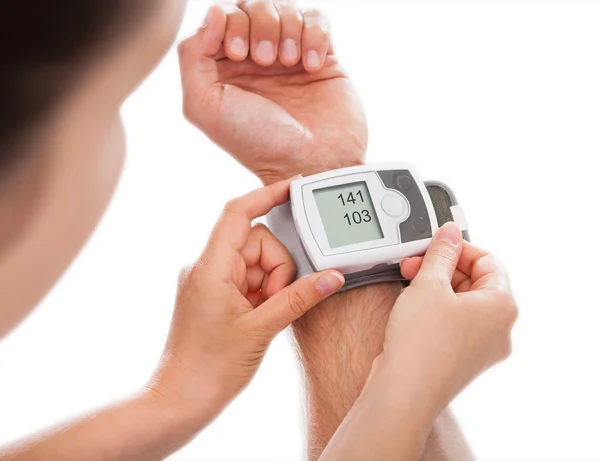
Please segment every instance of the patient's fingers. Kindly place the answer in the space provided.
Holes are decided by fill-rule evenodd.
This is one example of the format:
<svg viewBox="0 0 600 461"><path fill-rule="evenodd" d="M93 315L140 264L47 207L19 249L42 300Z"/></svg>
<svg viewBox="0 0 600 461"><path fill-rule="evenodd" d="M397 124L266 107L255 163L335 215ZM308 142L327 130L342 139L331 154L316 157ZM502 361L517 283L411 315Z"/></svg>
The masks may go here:
<svg viewBox="0 0 600 461"><path fill-rule="evenodd" d="M280 17L281 29L279 51L279 61L285 66L291 67L297 65L301 58L301 51L302 35L304 24L304 20L295 0L275 0L275 5Z"/></svg>
<svg viewBox="0 0 600 461"><path fill-rule="evenodd" d="M302 57L305 69L310 72L315 72L321 70L324 64L325 60L330 48L330 29L329 22L323 14L317 10L312 9L303 11L304 23L304 27L302 37Z"/></svg>
<svg viewBox="0 0 600 461"><path fill-rule="evenodd" d="M239 7L250 17L250 53L254 61L259 65L268 66L274 63L277 59L281 28L279 15L273 3L273 0L240 0Z"/></svg>
<svg viewBox="0 0 600 461"><path fill-rule="evenodd" d="M221 52L227 24L227 15L220 6L215 5L208 10L204 24L194 35L181 42L178 49L179 53L184 105L184 113L186 117L198 126L204 126L208 116L214 108L207 105L219 101L220 88L215 84L220 80L216 66L215 57Z"/></svg>
<svg viewBox="0 0 600 461"><path fill-rule="evenodd" d="M243 61L247 58L249 50L250 34L250 20L247 14L235 5L229 4L223 7L227 15L227 25L224 42L224 47L226 55L231 61Z"/></svg>
<svg viewBox="0 0 600 461"><path fill-rule="evenodd" d="M179 48L179 55L184 76L186 72L192 68L196 74L196 64L213 64L214 58L220 51L224 37L227 23L227 16L220 5L214 5L207 11L203 26L196 33L180 43Z"/></svg>

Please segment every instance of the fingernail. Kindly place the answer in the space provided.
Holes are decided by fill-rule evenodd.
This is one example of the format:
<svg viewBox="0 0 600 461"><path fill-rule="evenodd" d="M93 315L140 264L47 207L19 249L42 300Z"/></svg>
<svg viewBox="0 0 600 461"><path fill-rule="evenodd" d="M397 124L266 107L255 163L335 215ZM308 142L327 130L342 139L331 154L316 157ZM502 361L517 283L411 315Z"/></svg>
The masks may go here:
<svg viewBox="0 0 600 461"><path fill-rule="evenodd" d="M281 52L283 59L290 62L294 61L298 59L298 49L297 42L290 38L283 41Z"/></svg>
<svg viewBox="0 0 600 461"><path fill-rule="evenodd" d="M264 40L264 41L259 42L255 50L255 57L260 61L264 63L270 63L274 61L274 54L275 52L273 43L269 41Z"/></svg>
<svg viewBox="0 0 600 461"><path fill-rule="evenodd" d="M205 17L203 22L203 26L208 26L210 23L213 17L214 13L214 6L211 6L208 10Z"/></svg>
<svg viewBox="0 0 600 461"><path fill-rule="evenodd" d="M320 276L316 282L316 287L319 292L320 293L325 296L330 295L334 293L344 286L345 280L341 273L335 272L329 272Z"/></svg>
<svg viewBox="0 0 600 461"><path fill-rule="evenodd" d="M319 68L321 64L321 61L320 56L318 52L314 50L312 50L308 52L307 59L307 66L311 68Z"/></svg>
<svg viewBox="0 0 600 461"><path fill-rule="evenodd" d="M240 37L235 37L229 41L229 48L232 53L237 56L244 57L247 55L248 49L246 42Z"/></svg>
<svg viewBox="0 0 600 461"><path fill-rule="evenodd" d="M458 246L462 239L462 235L460 230L456 224L452 222L448 222L442 226L439 230L436 235L436 239L442 241L449 243L454 246Z"/></svg>

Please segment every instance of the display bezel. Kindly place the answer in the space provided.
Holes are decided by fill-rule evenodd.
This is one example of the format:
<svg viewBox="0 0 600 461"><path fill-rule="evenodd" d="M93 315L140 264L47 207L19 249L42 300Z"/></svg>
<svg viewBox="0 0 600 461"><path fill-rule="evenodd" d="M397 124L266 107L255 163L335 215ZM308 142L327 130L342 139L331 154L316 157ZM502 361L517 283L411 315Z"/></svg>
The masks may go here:
<svg viewBox="0 0 600 461"><path fill-rule="evenodd" d="M324 256L348 253L393 245L400 243L400 234L398 226L401 220L386 215L381 208L381 202L384 196L393 193L399 194L386 188L379 177L374 171L370 171L339 176L306 184L302 188L303 203L309 226L317 245ZM370 195L377 218L383 235L382 239L371 240L333 248L330 246L313 191L329 188L363 182L365 183ZM406 200L408 215L410 215L410 204Z"/></svg>
<svg viewBox="0 0 600 461"><path fill-rule="evenodd" d="M433 205L425 186L415 168L408 163L389 163L391 164L366 165L330 171L295 180L291 184L291 206L295 227L308 259L315 270L337 269L346 274L371 269L380 264L387 265L399 262L407 256L423 254L428 246L431 238L401 243L400 223L411 215L410 202L407 211L408 215L397 218L389 216L382 211L381 202L385 195L398 194L406 199L406 197L397 190L386 187L378 173L384 171L406 171L410 173L425 203L428 213L432 232L436 231L438 227ZM362 242L332 249L329 244L314 197L313 190L364 181L366 182L384 235L383 239Z"/></svg>

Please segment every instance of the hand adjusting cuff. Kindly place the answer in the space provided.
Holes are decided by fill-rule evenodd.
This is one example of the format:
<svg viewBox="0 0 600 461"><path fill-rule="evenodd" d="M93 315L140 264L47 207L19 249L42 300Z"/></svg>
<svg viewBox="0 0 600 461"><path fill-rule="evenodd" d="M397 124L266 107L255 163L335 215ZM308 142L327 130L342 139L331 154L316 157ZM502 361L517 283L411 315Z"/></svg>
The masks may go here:
<svg viewBox="0 0 600 461"><path fill-rule="evenodd" d="M289 202L272 210L267 216L268 227L271 231L286 247L294 259L297 268L296 279L315 272L315 271L306 255L301 241L297 233L290 204ZM451 189L441 182L425 182L426 187L433 204L439 227L450 221L456 222L463 231L463 238L470 242L467 223L463 211ZM344 291L366 285L377 283L399 281L405 281L400 272L398 264L376 266L369 270L349 274L345 274L346 283L340 291Z"/></svg>

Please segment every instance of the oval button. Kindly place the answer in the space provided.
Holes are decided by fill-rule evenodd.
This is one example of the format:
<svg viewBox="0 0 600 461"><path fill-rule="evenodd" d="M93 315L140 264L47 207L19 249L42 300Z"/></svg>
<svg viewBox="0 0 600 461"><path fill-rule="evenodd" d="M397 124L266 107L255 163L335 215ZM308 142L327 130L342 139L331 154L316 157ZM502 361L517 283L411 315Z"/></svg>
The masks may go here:
<svg viewBox="0 0 600 461"><path fill-rule="evenodd" d="M429 231L429 225L425 219L421 217L417 217L412 220L412 226L414 230L418 233L422 235Z"/></svg>
<svg viewBox="0 0 600 461"><path fill-rule="evenodd" d="M405 201L399 196L395 195L386 195L382 200L381 205L384 212L388 215L396 218L405 215L407 208Z"/></svg>

